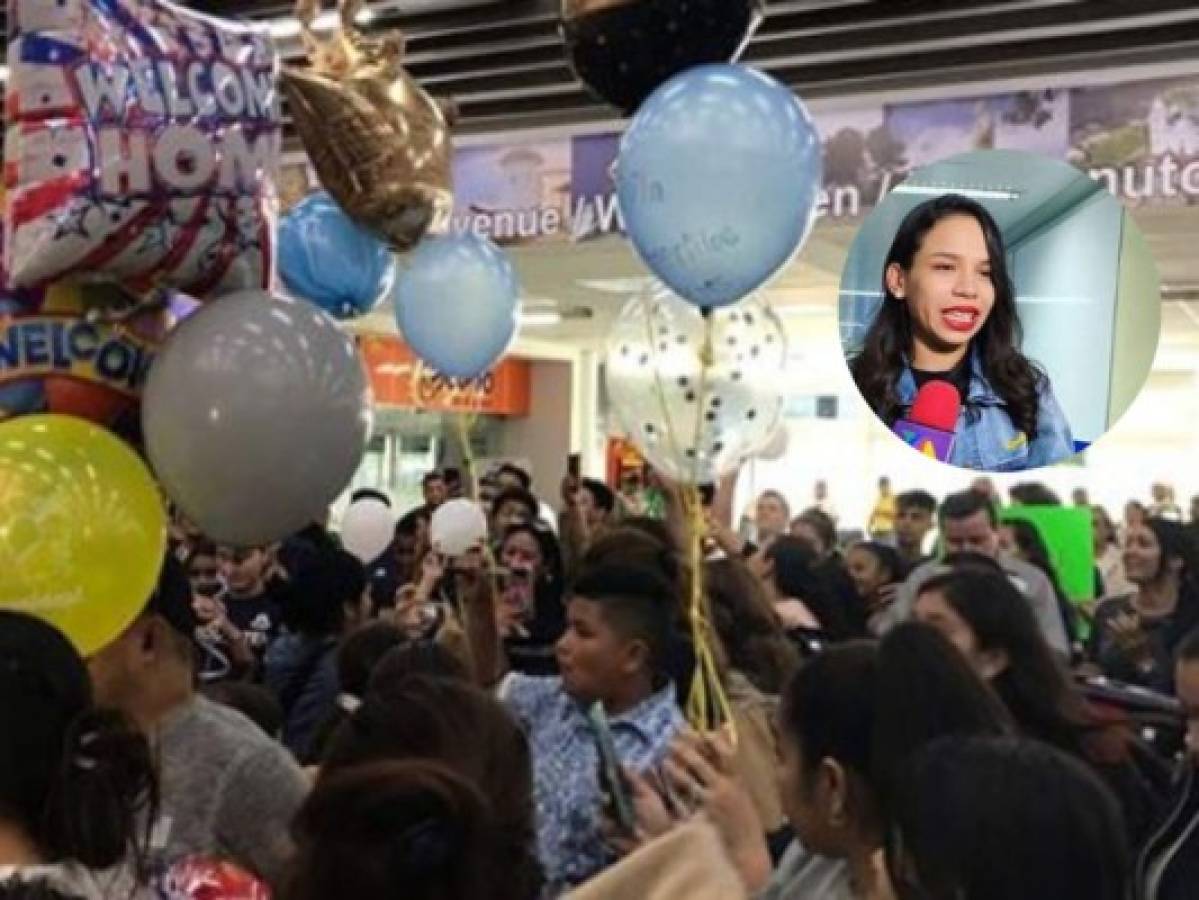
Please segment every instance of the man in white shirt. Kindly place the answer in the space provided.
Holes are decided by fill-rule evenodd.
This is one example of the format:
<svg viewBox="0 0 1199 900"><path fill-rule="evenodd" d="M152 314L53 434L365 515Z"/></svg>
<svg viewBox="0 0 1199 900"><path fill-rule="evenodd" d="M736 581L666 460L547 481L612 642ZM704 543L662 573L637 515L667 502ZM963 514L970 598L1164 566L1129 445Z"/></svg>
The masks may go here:
<svg viewBox="0 0 1199 900"><path fill-rule="evenodd" d="M940 509L940 522L945 554L972 552L992 558L1002 567L1030 604L1045 638L1054 649L1068 656L1070 651L1066 630L1053 588L1048 579L1040 570L1000 551L998 514L995 508L982 494L971 489L945 498ZM883 632L911 616L913 603L922 585L929 579L945 570L944 564L938 560L933 560L916 568L899 589L894 603L878 616L875 623Z"/></svg>

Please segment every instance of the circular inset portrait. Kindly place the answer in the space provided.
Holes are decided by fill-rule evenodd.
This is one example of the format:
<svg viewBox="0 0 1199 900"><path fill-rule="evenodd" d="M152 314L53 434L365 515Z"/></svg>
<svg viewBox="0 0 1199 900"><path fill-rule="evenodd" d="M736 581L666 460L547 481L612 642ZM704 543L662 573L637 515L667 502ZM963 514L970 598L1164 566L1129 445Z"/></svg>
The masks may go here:
<svg viewBox="0 0 1199 900"><path fill-rule="evenodd" d="M993 150L965 153L915 170L871 213L854 239L842 278L839 309L841 341L854 383L873 412L889 430L919 453L962 468L999 472L1028 470L1068 459L1104 434L1127 409L1145 382L1157 347L1161 320L1159 275L1146 243L1130 214L1097 182L1066 163L1029 153Z"/></svg>

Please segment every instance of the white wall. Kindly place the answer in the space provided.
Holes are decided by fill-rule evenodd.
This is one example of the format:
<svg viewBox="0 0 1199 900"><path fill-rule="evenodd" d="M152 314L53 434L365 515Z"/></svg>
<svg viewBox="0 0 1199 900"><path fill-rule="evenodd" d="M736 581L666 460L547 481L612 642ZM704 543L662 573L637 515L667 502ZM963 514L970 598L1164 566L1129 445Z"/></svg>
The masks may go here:
<svg viewBox="0 0 1199 900"><path fill-rule="evenodd" d="M558 495L560 482L565 472L566 460L571 451L574 367L571 362L554 360L532 360L531 365L531 407L529 416L506 419L498 428L497 456L528 460L534 482L534 493L547 502L554 504Z"/></svg>
<svg viewBox="0 0 1199 900"><path fill-rule="evenodd" d="M1021 287L1017 303L1025 338L1022 351L1043 366L1051 378L1055 396L1064 411L1076 441L1092 442L1106 431L1109 404L1113 337L1122 234L1123 208L1108 195L1100 192L1011 249L1013 278ZM1144 303L1157 302L1151 298L1141 298Z"/></svg>

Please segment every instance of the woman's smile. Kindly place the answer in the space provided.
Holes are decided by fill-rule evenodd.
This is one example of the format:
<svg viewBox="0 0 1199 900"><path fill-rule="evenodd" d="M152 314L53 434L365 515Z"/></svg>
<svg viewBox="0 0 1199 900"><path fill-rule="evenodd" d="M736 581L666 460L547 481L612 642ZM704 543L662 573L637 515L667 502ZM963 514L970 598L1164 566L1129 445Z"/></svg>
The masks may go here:
<svg viewBox="0 0 1199 900"><path fill-rule="evenodd" d="M955 332L969 333L974 331L981 314L977 308L965 306L954 306L942 311L942 318L947 328Z"/></svg>
<svg viewBox="0 0 1199 900"><path fill-rule="evenodd" d="M986 239L978 222L970 216L952 215L941 220L928 232L908 272L895 265L888 273L890 291L907 304L914 330L913 365L937 371L957 363L969 342L984 326L995 302L995 291Z"/></svg>

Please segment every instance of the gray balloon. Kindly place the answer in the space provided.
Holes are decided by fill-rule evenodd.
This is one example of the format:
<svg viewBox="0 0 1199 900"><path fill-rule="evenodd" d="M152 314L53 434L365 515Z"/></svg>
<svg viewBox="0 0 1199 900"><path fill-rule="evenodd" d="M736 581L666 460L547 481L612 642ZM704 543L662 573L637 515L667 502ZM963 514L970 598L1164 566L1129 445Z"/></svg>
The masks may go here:
<svg viewBox="0 0 1199 900"><path fill-rule="evenodd" d="M660 285L628 302L611 329L607 344L606 383L610 403L623 429L651 465L674 480L690 483L712 482L768 442L783 416L787 345L781 321L766 303L753 294L735 305L711 311L711 357L705 374L701 353L704 349L705 323L700 310Z"/></svg>
<svg viewBox="0 0 1199 900"><path fill-rule="evenodd" d="M363 456L371 427L372 409L367 377L353 341L329 316L307 303L256 291L243 291L221 298L196 312L175 330L152 366L144 393L142 419L147 455L166 492L204 533L216 541L241 546L256 546L278 540L325 516L328 506L348 484Z"/></svg>

